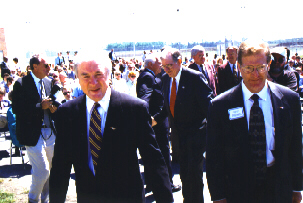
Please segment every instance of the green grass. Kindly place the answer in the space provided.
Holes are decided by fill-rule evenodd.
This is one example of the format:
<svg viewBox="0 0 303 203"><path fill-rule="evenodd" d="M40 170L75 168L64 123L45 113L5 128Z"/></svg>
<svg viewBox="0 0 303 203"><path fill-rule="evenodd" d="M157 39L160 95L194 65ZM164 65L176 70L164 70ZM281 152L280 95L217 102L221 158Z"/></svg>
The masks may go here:
<svg viewBox="0 0 303 203"><path fill-rule="evenodd" d="M11 193L7 193L2 191L0 191L0 203L13 203L15 202L14 197L15 196Z"/></svg>

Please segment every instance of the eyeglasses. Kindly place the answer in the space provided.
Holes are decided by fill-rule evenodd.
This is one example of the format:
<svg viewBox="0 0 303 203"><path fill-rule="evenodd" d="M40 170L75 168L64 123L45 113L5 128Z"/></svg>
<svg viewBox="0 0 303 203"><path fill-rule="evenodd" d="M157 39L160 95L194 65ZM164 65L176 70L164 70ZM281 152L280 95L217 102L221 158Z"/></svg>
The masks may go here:
<svg viewBox="0 0 303 203"><path fill-rule="evenodd" d="M254 72L255 68L256 69L258 73L262 73L266 71L267 69L267 64L262 64L264 65L254 66L250 66L252 65L241 67L241 69L242 69L244 73L250 73Z"/></svg>
<svg viewBox="0 0 303 203"><path fill-rule="evenodd" d="M162 67L167 69L171 69L173 65L174 64L169 64L163 65L162 63Z"/></svg>
<svg viewBox="0 0 303 203"><path fill-rule="evenodd" d="M72 93L69 91L67 92L63 92L63 95L66 95Z"/></svg>
<svg viewBox="0 0 303 203"><path fill-rule="evenodd" d="M277 59L274 58L272 61L272 64L276 64L277 62L281 64L284 62L284 58L282 57L280 57Z"/></svg>
<svg viewBox="0 0 303 203"><path fill-rule="evenodd" d="M115 74L115 76L120 76L122 74Z"/></svg>

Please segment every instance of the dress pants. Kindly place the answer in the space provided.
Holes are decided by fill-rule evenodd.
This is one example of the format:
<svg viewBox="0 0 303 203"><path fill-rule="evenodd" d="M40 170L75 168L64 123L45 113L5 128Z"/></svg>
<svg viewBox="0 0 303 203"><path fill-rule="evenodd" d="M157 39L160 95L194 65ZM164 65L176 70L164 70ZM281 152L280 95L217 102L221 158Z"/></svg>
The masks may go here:
<svg viewBox="0 0 303 203"><path fill-rule="evenodd" d="M203 194L203 156L205 145L201 131L192 135L187 134L185 138L179 135L180 157L180 176L182 183L182 192L184 200L184 203L204 203Z"/></svg>
<svg viewBox="0 0 303 203"><path fill-rule="evenodd" d="M172 180L172 172L171 163L170 152L168 134L168 123L167 118L163 123L157 124L157 125L153 127L154 133L155 131L156 140L158 144L162 154L165 160L169 175L171 183L173 183Z"/></svg>
<svg viewBox="0 0 303 203"><path fill-rule="evenodd" d="M26 146L26 148L30 163L32 167L32 181L28 197L30 202L34 202L34 203L38 202L41 194L41 203L49 202L49 177L51 166L53 155L56 136L52 135L49 139L44 140L41 135L36 146ZM48 137L49 136L43 136Z"/></svg>

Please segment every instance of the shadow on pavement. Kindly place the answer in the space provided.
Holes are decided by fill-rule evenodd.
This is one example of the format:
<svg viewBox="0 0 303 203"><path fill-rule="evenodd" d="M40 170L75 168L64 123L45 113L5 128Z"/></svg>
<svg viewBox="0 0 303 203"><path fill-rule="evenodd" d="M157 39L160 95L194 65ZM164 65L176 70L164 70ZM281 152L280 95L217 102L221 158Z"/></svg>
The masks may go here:
<svg viewBox="0 0 303 203"><path fill-rule="evenodd" d="M13 164L11 165L6 165L0 166L0 178L19 178L27 175L31 175L31 165L29 164Z"/></svg>
<svg viewBox="0 0 303 203"><path fill-rule="evenodd" d="M0 153L0 160L2 160L4 158L8 158L10 156L8 152L5 150L1 150Z"/></svg>

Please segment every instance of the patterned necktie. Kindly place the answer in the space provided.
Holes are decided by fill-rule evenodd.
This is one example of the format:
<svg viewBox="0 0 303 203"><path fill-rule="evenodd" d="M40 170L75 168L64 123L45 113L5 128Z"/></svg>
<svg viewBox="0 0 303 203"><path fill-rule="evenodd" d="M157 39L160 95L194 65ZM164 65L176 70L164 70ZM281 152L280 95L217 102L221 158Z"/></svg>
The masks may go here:
<svg viewBox="0 0 303 203"><path fill-rule="evenodd" d="M249 132L251 147L252 157L253 155L254 170L256 183L259 184L263 182L264 181L267 167L266 150L266 141L265 126L263 112L261 108L259 106L259 97L257 94L253 94L251 98L254 102L252 108L251 106L250 115L249 128Z"/></svg>
<svg viewBox="0 0 303 203"><path fill-rule="evenodd" d="M204 71L204 66L202 64L200 65L202 72L209 83L208 73L207 75L207 70L205 69Z"/></svg>
<svg viewBox="0 0 303 203"><path fill-rule="evenodd" d="M46 95L45 97L45 90L44 85L42 80L41 78L39 82L40 84L40 97L42 100L45 99Z"/></svg>
<svg viewBox="0 0 303 203"><path fill-rule="evenodd" d="M173 80L171 88L170 103L170 110L173 117L174 117L174 111L176 96L176 81L174 77Z"/></svg>
<svg viewBox="0 0 303 203"><path fill-rule="evenodd" d="M99 158L99 152L101 148L102 137L101 126L101 118L98 110L96 109L101 106L100 105L100 104L96 102L94 105L93 110L91 114L89 131L89 135L90 149L91 151L94 168L96 171L98 156Z"/></svg>
<svg viewBox="0 0 303 203"><path fill-rule="evenodd" d="M238 76L236 66L237 65L233 64L233 75L236 83L238 83Z"/></svg>

